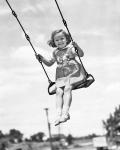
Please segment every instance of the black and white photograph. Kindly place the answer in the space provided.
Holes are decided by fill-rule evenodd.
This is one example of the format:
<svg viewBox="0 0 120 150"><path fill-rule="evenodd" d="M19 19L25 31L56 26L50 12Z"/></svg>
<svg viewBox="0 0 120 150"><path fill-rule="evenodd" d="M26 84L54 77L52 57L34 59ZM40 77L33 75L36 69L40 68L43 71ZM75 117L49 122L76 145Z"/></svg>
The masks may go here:
<svg viewBox="0 0 120 150"><path fill-rule="evenodd" d="M120 0L0 0L0 150L120 150L120 74Z"/></svg>

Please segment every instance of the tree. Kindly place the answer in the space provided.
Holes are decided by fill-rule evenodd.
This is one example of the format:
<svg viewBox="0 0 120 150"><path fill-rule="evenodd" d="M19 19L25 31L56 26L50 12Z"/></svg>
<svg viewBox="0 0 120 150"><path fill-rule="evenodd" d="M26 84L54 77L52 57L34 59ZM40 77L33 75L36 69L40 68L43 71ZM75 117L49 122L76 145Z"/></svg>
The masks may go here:
<svg viewBox="0 0 120 150"><path fill-rule="evenodd" d="M70 133L66 138L66 140L70 146L73 142L73 137Z"/></svg>
<svg viewBox="0 0 120 150"><path fill-rule="evenodd" d="M13 141L17 140L17 142L21 142L23 137L23 135L20 131L15 129L11 129L9 132L9 134L11 141Z"/></svg>
<svg viewBox="0 0 120 150"><path fill-rule="evenodd" d="M42 132L38 132L40 133L35 134L30 137L32 141L41 142L43 142L43 137L46 135Z"/></svg>
<svg viewBox="0 0 120 150"><path fill-rule="evenodd" d="M0 139L4 137L4 135L0 129Z"/></svg>
<svg viewBox="0 0 120 150"><path fill-rule="evenodd" d="M107 132L106 136L107 134L107 138L108 136L111 140L114 139L120 132L120 104L117 108L116 106L114 113L113 111L113 114L110 114L108 119L105 121L103 119L103 125Z"/></svg>

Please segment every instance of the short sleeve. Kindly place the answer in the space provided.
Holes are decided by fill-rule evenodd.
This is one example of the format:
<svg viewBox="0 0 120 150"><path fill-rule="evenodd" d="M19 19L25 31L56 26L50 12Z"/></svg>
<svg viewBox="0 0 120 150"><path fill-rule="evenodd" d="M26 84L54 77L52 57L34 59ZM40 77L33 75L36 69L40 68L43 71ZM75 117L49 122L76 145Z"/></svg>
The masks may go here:
<svg viewBox="0 0 120 150"><path fill-rule="evenodd" d="M69 53L72 59L73 58L77 56L77 55L75 51L75 49L72 44L69 48Z"/></svg>

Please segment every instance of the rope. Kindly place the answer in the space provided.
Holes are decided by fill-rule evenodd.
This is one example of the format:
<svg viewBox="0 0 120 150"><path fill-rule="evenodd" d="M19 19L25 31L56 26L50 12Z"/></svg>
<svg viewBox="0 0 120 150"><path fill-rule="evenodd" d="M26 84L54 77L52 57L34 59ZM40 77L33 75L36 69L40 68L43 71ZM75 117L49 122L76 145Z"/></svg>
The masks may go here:
<svg viewBox="0 0 120 150"><path fill-rule="evenodd" d="M26 38L31 46L35 54L36 56L37 54L37 53L32 43L31 42L30 38L23 27L19 19L18 18L16 13L12 8L9 2L7 1L9 0L6 0L7 3L12 12L13 16L15 17L19 24L21 28L24 33ZM53 83L50 79L43 65L41 60L39 58L39 61L44 71L44 73L45 73L49 83L51 83L49 84Z"/></svg>
<svg viewBox="0 0 120 150"><path fill-rule="evenodd" d="M55 2L59 11L60 15L62 19L62 21L67 30L72 42L74 41L72 37L68 27L67 24L66 20L64 18L59 6L57 0L55 0ZM77 49L75 47L75 52L76 52L79 58L81 64L83 68L86 73L86 77L88 74L82 62L82 60L81 60Z"/></svg>
<svg viewBox="0 0 120 150"><path fill-rule="evenodd" d="M18 18L16 13L15 12L12 8L9 2L7 1L9 0L6 0L7 3L12 12L13 16L15 17L19 24L21 28L24 33L26 38L33 50L36 56L37 55L38 55L30 39L30 38L24 29L21 23ZM55 94L55 91L51 92L50 91L50 87L56 83L54 82L52 82L49 77L44 67L41 59L39 57L39 61L41 65L48 80L49 84L48 89L48 93L51 95ZM89 84L85 86L87 87L93 83L94 81L94 79L92 75L87 73L80 58L79 54L77 49L75 47L75 52L76 52L79 58L81 64L85 72L86 78L91 77L92 79L91 78L90 83L87 83ZM55 0L57 7L62 18L63 23L67 30L69 35L70 35L71 41L74 42L70 32L68 28L67 23L63 16L59 6L57 2L57 0ZM83 85L79 85L81 86L77 88L80 88L85 87L83 84L85 83L81 84ZM76 87L75 89L77 89Z"/></svg>

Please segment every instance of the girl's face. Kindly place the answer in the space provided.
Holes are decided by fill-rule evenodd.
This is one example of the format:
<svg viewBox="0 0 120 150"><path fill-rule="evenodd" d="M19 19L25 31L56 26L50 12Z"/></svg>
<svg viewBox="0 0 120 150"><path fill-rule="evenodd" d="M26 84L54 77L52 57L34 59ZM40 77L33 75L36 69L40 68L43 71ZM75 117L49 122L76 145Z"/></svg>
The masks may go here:
<svg viewBox="0 0 120 150"><path fill-rule="evenodd" d="M57 47L61 49L64 49L62 48L66 47L67 43L67 40L65 36L62 32L58 33L54 36L54 42Z"/></svg>

